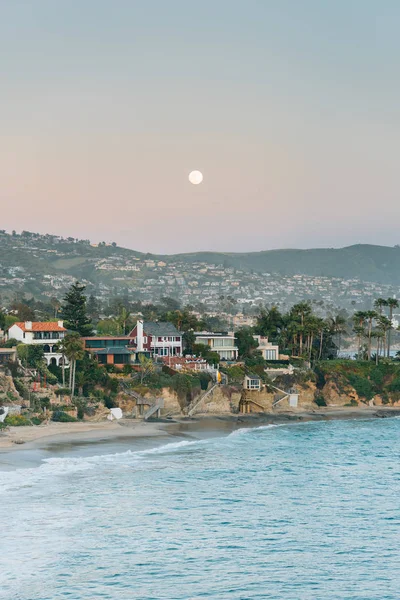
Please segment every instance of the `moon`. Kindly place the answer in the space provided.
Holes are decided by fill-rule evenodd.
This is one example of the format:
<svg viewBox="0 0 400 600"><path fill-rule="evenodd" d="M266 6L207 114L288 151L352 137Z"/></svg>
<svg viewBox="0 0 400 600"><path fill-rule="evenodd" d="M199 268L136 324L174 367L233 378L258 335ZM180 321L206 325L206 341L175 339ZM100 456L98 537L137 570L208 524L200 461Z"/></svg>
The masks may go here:
<svg viewBox="0 0 400 600"><path fill-rule="evenodd" d="M189 173L189 181L194 185L199 185L203 180L203 175L200 171L196 170Z"/></svg>

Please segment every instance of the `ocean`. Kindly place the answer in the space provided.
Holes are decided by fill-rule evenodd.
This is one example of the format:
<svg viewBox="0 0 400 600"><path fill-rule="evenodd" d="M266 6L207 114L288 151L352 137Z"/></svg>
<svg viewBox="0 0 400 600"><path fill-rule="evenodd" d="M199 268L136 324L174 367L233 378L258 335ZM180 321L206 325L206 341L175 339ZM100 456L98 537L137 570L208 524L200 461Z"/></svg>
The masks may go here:
<svg viewBox="0 0 400 600"><path fill-rule="evenodd" d="M339 421L263 426L205 439L178 440L151 449L110 452L109 447L98 447L96 456L65 456L46 459L40 466L0 472L1 539L0 548L0 598L8 600L104 599L111 600L194 600L201 599L258 600L398 600L400 596L400 444L400 418L385 419Z"/></svg>

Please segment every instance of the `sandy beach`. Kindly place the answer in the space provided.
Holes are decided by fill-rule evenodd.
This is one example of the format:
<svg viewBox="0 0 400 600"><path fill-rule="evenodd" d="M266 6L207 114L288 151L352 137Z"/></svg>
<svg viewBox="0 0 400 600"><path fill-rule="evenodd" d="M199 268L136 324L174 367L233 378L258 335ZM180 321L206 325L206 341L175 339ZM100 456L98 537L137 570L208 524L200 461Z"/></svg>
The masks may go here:
<svg viewBox="0 0 400 600"><path fill-rule="evenodd" d="M316 409L312 411L293 411L270 413L260 413L245 415L201 415L191 418L179 418L169 421L157 421L147 422L125 419L114 421L63 423L50 422L40 426L12 427L0 433L0 452L15 452L32 449L54 448L60 446L87 445L121 441L132 442L136 439L154 440L155 438L182 437L203 437L208 435L229 433L237 428L246 427L255 427L265 424L278 424L325 420L381 418L400 416L400 408L362 407L347 407L342 408Z"/></svg>

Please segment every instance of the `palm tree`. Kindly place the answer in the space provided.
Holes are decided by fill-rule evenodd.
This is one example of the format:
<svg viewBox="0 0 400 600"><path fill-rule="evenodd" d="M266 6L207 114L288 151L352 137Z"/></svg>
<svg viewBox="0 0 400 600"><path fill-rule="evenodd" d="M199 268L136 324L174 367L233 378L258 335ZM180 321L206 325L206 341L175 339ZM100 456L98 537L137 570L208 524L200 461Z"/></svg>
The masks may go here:
<svg viewBox="0 0 400 600"><path fill-rule="evenodd" d="M367 353L368 361L372 360L371 359L372 339L372 332L373 320L378 317L378 313L374 312L376 311L369 310L364 313L367 321L367 326L368 348Z"/></svg>
<svg viewBox="0 0 400 600"><path fill-rule="evenodd" d="M126 336L126 324L130 317L130 313L125 307L121 307L119 314L116 318L115 321L117 322L119 330L120 329L122 329L122 334Z"/></svg>
<svg viewBox="0 0 400 600"><path fill-rule="evenodd" d="M357 335L358 339L358 358L362 357L361 356L361 342L362 338L365 334L365 330L366 312L364 311L356 311L353 316L354 326L354 331Z"/></svg>
<svg viewBox="0 0 400 600"><path fill-rule="evenodd" d="M380 315L382 315L383 311L383 307L387 306L388 304L386 299L382 298L379 298L374 301L374 306L379 314Z"/></svg>
<svg viewBox="0 0 400 600"><path fill-rule="evenodd" d="M58 353L59 351L62 355L61 362L62 360L62 378L63 388L65 388L65 365L66 349L64 341L65 337L64 339L60 341L57 345Z"/></svg>
<svg viewBox="0 0 400 600"><path fill-rule="evenodd" d="M391 334L393 317L393 313L394 309L399 307L399 301L395 298L388 298L387 301L387 305L389 308L389 321L390 319L391 326L388 332L387 349L387 355L388 359L390 357L391 339Z"/></svg>
<svg viewBox="0 0 400 600"><path fill-rule="evenodd" d="M330 323L333 334L338 336L338 342L337 349L340 354L341 342L341 336L346 333L347 329L346 325L347 323L346 319L341 315L339 314L335 317L331 317Z"/></svg>
<svg viewBox="0 0 400 600"><path fill-rule="evenodd" d="M378 317L377 321L378 331L382 332L382 344L381 346L383 350L383 356L385 356L385 351L387 343L388 332L392 326L390 319L383 315Z"/></svg>
<svg viewBox="0 0 400 600"><path fill-rule="evenodd" d="M372 334L372 335L376 340L376 354L375 361L377 366L379 362L379 361L381 346L381 339L382 341L385 335L384 331L381 329L376 329Z"/></svg>
<svg viewBox="0 0 400 600"><path fill-rule="evenodd" d="M65 354L68 359L70 364L69 383L69 387L71 391L71 400L74 395L75 385L76 365L76 361L82 359L84 355L84 346L83 341L78 333L72 333L66 335L64 339L65 350Z"/></svg>

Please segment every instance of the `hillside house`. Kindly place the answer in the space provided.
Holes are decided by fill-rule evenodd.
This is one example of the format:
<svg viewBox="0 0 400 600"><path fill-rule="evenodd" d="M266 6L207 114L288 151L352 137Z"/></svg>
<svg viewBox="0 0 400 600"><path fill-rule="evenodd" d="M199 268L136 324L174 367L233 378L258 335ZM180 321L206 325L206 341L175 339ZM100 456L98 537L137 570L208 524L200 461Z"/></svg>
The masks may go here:
<svg viewBox="0 0 400 600"><path fill-rule="evenodd" d="M195 332L195 343L205 345L209 347L211 351L216 352L219 356L221 360L233 361L237 360L238 354L238 349L235 343L235 338L234 333L226 332L216 333L203 331L205 332Z"/></svg>
<svg viewBox="0 0 400 600"><path fill-rule="evenodd" d="M43 347L44 355L47 365L54 365L61 366L63 358L61 353L58 350L58 343L65 337L66 329L63 325L63 321L53 322L38 322L27 321L23 322L16 322L9 328L8 335L9 339L14 339L21 343L31 345L40 345ZM67 364L67 358L64 363Z"/></svg>
<svg viewBox="0 0 400 600"><path fill-rule="evenodd" d="M155 322L138 320L134 328L129 335L138 352L150 352L154 357L181 356L183 349L183 334L177 330L173 324L168 322Z"/></svg>
<svg viewBox="0 0 400 600"><path fill-rule="evenodd" d="M262 354L263 359L267 361L274 361L279 360L279 346L275 345L268 341L268 337L257 335L253 335L254 339L257 341L258 345L257 350L259 350Z"/></svg>

